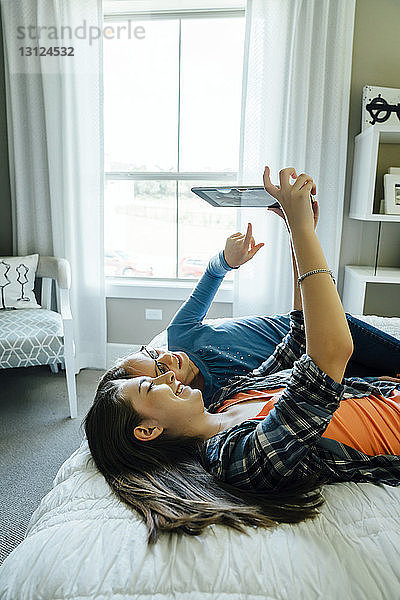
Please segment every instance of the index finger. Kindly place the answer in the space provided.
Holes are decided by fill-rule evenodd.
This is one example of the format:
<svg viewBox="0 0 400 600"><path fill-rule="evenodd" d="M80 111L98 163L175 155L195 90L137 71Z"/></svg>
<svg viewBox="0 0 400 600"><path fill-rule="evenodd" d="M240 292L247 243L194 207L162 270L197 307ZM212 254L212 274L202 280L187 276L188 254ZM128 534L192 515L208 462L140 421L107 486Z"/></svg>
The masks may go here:
<svg viewBox="0 0 400 600"><path fill-rule="evenodd" d="M250 223L248 223L247 231L245 237L244 241L245 247L247 247L249 243L252 236L252 224Z"/></svg>
<svg viewBox="0 0 400 600"><path fill-rule="evenodd" d="M290 175L292 175L294 179L296 177L296 173L294 168L292 167L287 167L289 168L282 169L279 173L280 182L282 190L285 186L285 188L289 187L289 181Z"/></svg>

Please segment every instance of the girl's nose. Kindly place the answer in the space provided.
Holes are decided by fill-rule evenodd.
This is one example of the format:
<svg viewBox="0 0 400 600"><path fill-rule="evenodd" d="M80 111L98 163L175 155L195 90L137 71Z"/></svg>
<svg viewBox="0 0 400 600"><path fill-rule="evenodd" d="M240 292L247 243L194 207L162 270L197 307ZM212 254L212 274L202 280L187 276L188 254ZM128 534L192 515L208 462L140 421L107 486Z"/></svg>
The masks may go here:
<svg viewBox="0 0 400 600"><path fill-rule="evenodd" d="M164 373L158 377L158 379L165 383L166 383L170 384L175 382L175 375L173 371L169 371L165 373Z"/></svg>
<svg viewBox="0 0 400 600"><path fill-rule="evenodd" d="M170 365L172 362L172 358L171 354L167 352L162 352L164 353L160 353L159 357L159 361L164 363L165 364Z"/></svg>

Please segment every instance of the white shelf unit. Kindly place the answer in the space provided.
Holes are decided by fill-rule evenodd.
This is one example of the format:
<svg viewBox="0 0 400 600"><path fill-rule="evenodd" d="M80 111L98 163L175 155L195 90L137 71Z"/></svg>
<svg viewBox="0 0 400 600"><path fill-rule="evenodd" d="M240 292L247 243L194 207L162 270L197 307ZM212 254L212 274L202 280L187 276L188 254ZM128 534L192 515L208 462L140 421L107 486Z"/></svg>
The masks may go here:
<svg viewBox="0 0 400 600"><path fill-rule="evenodd" d="M350 218L366 221L379 222L379 229L376 253L376 264L378 258L380 235L381 227L383 222L400 222L400 215L388 215L374 212L374 206L377 207L376 190L376 183L377 177L379 144L400 144L400 128L396 128L374 124L355 137L355 145L350 210L349 214ZM365 299L368 283L389 284L400 284L400 268L381 267L377 265L373 266L361 266L349 265L345 267L345 271L343 291L343 305L346 312L360 315L364 314Z"/></svg>
<svg viewBox="0 0 400 600"><path fill-rule="evenodd" d="M350 211L349 216L355 219L373 221L400 222L400 215L387 215L374 212L375 191L379 145L380 143L391 144L400 144L400 129L395 129L383 126L373 125L355 137L355 143L351 197Z"/></svg>
<svg viewBox="0 0 400 600"><path fill-rule="evenodd" d="M343 291L343 304L345 311L355 315L362 315L364 311L366 288L368 283L393 284L400 284L400 268L378 267L375 275L375 268L368 266L345 266L344 284Z"/></svg>

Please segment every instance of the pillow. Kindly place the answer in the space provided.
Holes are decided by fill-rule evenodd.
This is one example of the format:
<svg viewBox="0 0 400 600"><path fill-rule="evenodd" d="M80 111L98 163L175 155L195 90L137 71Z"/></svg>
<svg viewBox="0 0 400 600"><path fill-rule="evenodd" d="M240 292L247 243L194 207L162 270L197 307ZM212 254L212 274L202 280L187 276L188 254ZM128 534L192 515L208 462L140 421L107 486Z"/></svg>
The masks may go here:
<svg viewBox="0 0 400 600"><path fill-rule="evenodd" d="M0 257L0 310L11 309L42 308L37 302L33 290L35 281L35 277L39 256L37 253L32 255L17 257Z"/></svg>

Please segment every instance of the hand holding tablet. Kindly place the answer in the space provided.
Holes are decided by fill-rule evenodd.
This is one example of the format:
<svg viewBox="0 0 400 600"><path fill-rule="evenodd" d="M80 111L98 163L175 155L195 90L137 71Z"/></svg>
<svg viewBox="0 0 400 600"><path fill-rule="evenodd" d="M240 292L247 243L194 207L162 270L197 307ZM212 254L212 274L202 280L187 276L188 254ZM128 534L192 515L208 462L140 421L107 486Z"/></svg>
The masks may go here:
<svg viewBox="0 0 400 600"><path fill-rule="evenodd" d="M253 207L264 208L268 207L275 208L281 206L275 197L262 186L242 186L200 187L192 187L191 191L215 207L229 207L242 208ZM280 186L275 186L271 184L271 192L272 187L279 191ZM316 193L315 185L311 192ZM313 200L312 195L310 194L311 203Z"/></svg>

